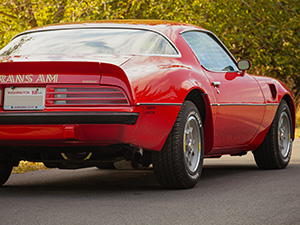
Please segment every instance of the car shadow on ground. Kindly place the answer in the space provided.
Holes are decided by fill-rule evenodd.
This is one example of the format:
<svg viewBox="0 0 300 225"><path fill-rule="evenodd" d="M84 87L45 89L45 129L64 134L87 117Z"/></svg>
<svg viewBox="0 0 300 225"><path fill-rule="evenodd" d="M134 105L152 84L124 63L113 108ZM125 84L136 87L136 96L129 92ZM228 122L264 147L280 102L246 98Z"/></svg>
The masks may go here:
<svg viewBox="0 0 300 225"><path fill-rule="evenodd" d="M90 169L76 170L72 171L54 170L37 171L24 174L18 174L12 175L12 177L7 184L0 188L0 193L10 193L23 195L27 193L51 194L68 193L78 194L81 193L112 193L128 191L132 192L161 190L162 191L166 190L159 185L156 180L154 175L153 170L101 170L94 168L88 168ZM248 173L256 173L258 169L256 166L244 165L208 165L203 168L201 179L196 188L206 187L206 185L210 185L217 180L222 183L230 177L232 178L245 175L245 179Z"/></svg>
<svg viewBox="0 0 300 225"><path fill-rule="evenodd" d="M234 176L246 173L254 173L258 170L257 166L253 165L205 165L202 171L201 181L207 180L218 179L223 178L229 176Z"/></svg>

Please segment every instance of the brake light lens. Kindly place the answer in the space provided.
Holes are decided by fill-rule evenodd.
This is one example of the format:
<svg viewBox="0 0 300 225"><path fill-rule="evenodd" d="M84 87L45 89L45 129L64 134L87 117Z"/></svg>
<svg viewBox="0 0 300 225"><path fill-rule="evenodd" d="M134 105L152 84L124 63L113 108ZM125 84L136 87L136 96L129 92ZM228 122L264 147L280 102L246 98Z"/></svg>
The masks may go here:
<svg viewBox="0 0 300 225"><path fill-rule="evenodd" d="M117 87L102 86L100 87L60 87L48 88L46 98L46 105L57 106L61 106L66 105L70 106L87 105L108 106L113 105L115 106L122 105L129 105L129 102L123 90Z"/></svg>

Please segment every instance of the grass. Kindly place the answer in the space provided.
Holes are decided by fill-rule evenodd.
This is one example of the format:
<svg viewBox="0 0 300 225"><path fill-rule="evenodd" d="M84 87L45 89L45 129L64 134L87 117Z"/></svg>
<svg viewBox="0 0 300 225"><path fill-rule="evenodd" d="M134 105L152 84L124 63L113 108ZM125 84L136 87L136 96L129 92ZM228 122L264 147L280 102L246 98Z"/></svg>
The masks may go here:
<svg viewBox="0 0 300 225"><path fill-rule="evenodd" d="M300 136L300 127L296 127L295 134L295 138L299 138Z"/></svg>
<svg viewBox="0 0 300 225"><path fill-rule="evenodd" d="M300 136L300 110L298 107L298 110L296 112L296 125L295 138L299 138Z"/></svg>

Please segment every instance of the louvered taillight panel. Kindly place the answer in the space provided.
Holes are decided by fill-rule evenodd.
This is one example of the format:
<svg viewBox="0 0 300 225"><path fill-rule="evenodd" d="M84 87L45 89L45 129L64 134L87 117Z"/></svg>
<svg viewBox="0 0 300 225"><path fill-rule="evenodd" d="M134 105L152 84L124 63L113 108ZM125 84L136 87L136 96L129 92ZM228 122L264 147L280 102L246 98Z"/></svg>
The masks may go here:
<svg viewBox="0 0 300 225"><path fill-rule="evenodd" d="M59 87L48 87L47 90L46 101L46 105L51 106L81 106L85 105L89 106L93 105L94 106L117 106L130 105L127 97L123 90L117 87L104 86L98 87L79 87L61 86Z"/></svg>

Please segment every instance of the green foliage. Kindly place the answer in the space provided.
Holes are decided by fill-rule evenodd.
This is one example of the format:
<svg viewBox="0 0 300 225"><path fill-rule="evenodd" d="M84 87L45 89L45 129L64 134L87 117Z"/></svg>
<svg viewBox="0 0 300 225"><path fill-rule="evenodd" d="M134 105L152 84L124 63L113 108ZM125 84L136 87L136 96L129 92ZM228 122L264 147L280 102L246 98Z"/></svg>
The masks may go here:
<svg viewBox="0 0 300 225"><path fill-rule="evenodd" d="M299 65L300 49L300 6L298 1L274 0L241 1L223 0L214 5L210 3L209 7L207 20L203 26L214 31L226 44L234 55L238 58L242 58L251 59L254 68L250 71L255 74L271 76L279 79L287 83L294 92L298 101L300 94L300 69ZM223 16L221 17L219 13L213 13L215 7L221 9Z"/></svg>
<svg viewBox="0 0 300 225"><path fill-rule="evenodd" d="M14 174L19 173L23 173L31 171L39 170L43 170L46 169L46 168L43 163L30 162L26 161L20 161L20 162L18 166L19 167L13 167L12 173Z"/></svg>
<svg viewBox="0 0 300 225"><path fill-rule="evenodd" d="M167 0L47 0L0 0L0 47L4 47L15 34L33 27L63 22L93 20L122 19L151 19L172 20L190 23L204 27L214 32L238 59L251 59L253 66L250 72L254 74L271 76L279 79L288 84L295 94L298 103L300 98L300 69L299 65L300 37L300 3L296 0L201 0L179 0L175 1Z"/></svg>

